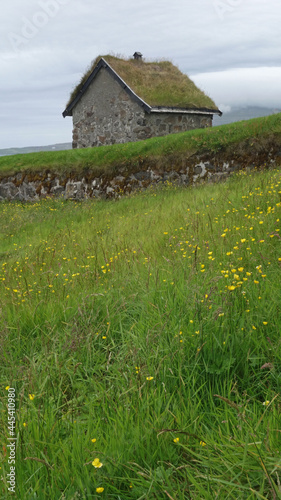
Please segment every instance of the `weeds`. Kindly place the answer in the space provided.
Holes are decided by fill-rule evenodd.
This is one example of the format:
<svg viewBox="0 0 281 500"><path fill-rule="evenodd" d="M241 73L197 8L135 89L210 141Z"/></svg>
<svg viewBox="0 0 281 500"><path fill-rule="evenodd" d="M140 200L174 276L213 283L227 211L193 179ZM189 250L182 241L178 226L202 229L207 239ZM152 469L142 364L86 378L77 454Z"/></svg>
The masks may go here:
<svg viewBox="0 0 281 500"><path fill-rule="evenodd" d="M0 401L2 498L8 498L7 482L8 464L7 397L6 386L15 387L17 447L16 472L17 499L54 498L158 499L274 499L280 498L280 311L280 169L250 174L241 173L224 184L187 189L166 188L139 194L115 202L93 201L81 203L47 199L35 204L1 203L1 325L0 352L2 393Z"/></svg>

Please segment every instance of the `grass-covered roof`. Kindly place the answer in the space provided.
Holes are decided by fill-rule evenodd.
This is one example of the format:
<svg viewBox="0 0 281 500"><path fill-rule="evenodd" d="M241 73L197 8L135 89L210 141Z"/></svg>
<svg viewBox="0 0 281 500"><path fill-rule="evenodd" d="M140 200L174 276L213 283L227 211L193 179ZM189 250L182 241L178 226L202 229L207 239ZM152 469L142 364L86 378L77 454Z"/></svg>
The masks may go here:
<svg viewBox="0 0 281 500"><path fill-rule="evenodd" d="M197 87L192 80L169 61L164 61L146 62L145 60L123 59L110 55L98 56L93 62L71 94L67 106L69 106L79 93L101 58L103 58L134 92L139 97L152 107L161 106L184 108L207 108L213 110L219 110L213 100Z"/></svg>

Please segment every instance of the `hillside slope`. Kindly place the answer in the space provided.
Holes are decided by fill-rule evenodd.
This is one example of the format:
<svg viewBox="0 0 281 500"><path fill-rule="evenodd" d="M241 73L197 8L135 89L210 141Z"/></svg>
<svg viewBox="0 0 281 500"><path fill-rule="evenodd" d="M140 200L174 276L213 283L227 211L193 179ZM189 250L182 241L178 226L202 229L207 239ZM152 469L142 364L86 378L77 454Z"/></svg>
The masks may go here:
<svg viewBox="0 0 281 500"><path fill-rule="evenodd" d="M205 129L200 129L177 134L154 138L139 142L64 151L35 153L0 158L0 178L26 171L31 172L41 172L45 170L60 174L73 173L82 175L89 170L92 175L114 175L121 170L129 174L142 168L146 169L156 165L160 168L168 165L171 170L178 168L189 159L203 157L212 162L234 159L241 163L242 167L257 161L262 164L269 155L273 158L279 158L281 149L281 113L271 116Z"/></svg>

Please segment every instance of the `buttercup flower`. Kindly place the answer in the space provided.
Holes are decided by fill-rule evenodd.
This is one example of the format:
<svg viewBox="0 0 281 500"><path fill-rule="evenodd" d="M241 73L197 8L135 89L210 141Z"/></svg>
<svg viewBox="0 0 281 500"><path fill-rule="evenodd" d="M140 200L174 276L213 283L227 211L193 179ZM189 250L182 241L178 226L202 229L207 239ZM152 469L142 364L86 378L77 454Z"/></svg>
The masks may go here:
<svg viewBox="0 0 281 500"><path fill-rule="evenodd" d="M5 390L9 390L10 386L6 386L5 389Z"/></svg>
<svg viewBox="0 0 281 500"><path fill-rule="evenodd" d="M93 462L92 461L92 465L96 468L100 468L104 465L100 462L99 458L95 458Z"/></svg>
<svg viewBox="0 0 281 500"><path fill-rule="evenodd" d="M35 395L33 394L29 394L29 399L32 401L35 397Z"/></svg>
<svg viewBox="0 0 281 500"><path fill-rule="evenodd" d="M105 490L104 489L103 487L100 487L96 488L96 490L97 493L101 493Z"/></svg>
<svg viewBox="0 0 281 500"><path fill-rule="evenodd" d="M206 447L206 443L204 441L200 441L200 445L204 447L205 445Z"/></svg>
<svg viewBox="0 0 281 500"><path fill-rule="evenodd" d="M176 443L179 442L179 437L175 438L172 440Z"/></svg>
<svg viewBox="0 0 281 500"><path fill-rule="evenodd" d="M96 442L96 438L94 438L91 440L93 444L94 443Z"/></svg>
<svg viewBox="0 0 281 500"><path fill-rule="evenodd" d="M150 381L153 380L153 377L151 376L147 377L146 376L146 380Z"/></svg>

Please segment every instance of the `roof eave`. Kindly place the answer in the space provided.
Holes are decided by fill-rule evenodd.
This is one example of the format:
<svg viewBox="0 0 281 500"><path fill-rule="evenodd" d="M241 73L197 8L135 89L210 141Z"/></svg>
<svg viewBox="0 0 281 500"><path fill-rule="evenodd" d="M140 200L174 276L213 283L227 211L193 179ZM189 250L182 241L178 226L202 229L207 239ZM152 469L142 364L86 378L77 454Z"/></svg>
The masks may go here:
<svg viewBox="0 0 281 500"><path fill-rule="evenodd" d="M222 113L219 109L199 108L182 108L163 106L158 106L156 107L151 107L151 113L171 113L192 114L201 114L210 115L217 114L221 117Z"/></svg>

